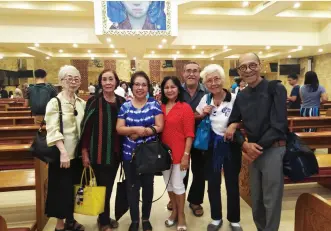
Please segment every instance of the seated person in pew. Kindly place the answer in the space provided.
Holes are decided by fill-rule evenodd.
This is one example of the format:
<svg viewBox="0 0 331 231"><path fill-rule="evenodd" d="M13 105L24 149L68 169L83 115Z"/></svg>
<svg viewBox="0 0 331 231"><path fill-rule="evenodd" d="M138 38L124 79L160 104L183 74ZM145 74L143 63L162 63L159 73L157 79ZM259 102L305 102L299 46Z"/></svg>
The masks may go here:
<svg viewBox="0 0 331 231"><path fill-rule="evenodd" d="M279 83L269 88L269 82L260 76L261 68L261 63L259 57L254 53L248 53L240 56L239 61L238 74L248 83L248 87L238 94L229 120L229 126L225 134L226 139L232 140L235 132L241 121L247 134L248 141L243 141L242 147L244 152L244 157L251 162L249 168L253 218L256 226L259 231L278 231L280 223L282 200L284 186L283 165L283 158L285 154L286 147L286 134L288 129L286 100L287 94L285 87Z"/></svg>
<svg viewBox="0 0 331 231"><path fill-rule="evenodd" d="M300 94L302 101L301 109L299 114L303 117L307 117L320 116L320 104L323 103L327 102L328 98L327 94L324 87L320 85L319 86L319 82L318 77L316 73L312 71L308 71L305 75L305 79L304 84L300 89ZM307 128L309 129L304 129L305 132L315 132L318 130L315 128Z"/></svg>
<svg viewBox="0 0 331 231"><path fill-rule="evenodd" d="M45 79L47 74L44 70L40 69L39 69L34 72L36 79L36 84L32 85L27 89L25 101L25 105L23 106L27 107L30 106L31 108L31 114L35 116L36 118L36 124L40 124L44 118L47 103L54 97L56 97L57 93L57 92L54 87L50 84L46 83L46 79Z"/></svg>
<svg viewBox="0 0 331 231"><path fill-rule="evenodd" d="M1 86L3 87L0 87L0 98L8 98L9 96L8 97L8 92L5 88L5 86Z"/></svg>
<svg viewBox="0 0 331 231"><path fill-rule="evenodd" d="M49 217L53 217L57 218L56 231L73 230L84 230L84 227L75 220L73 215L74 211L74 196L73 185L80 181L81 172L79 167L82 163L75 155L76 146L80 138L81 131L80 126L83 119L86 102L75 95L75 91L81 86L81 77L79 72L74 66L66 66L61 67L58 76L63 88L62 92L57 95L61 103L63 123L63 135L60 131L59 122L59 111L58 102L56 98L51 99L47 105L45 117L47 134L47 143L49 146L56 145L60 151L60 156L59 160L49 164L48 175L48 190L45 213ZM66 219L65 223L62 221Z"/></svg>

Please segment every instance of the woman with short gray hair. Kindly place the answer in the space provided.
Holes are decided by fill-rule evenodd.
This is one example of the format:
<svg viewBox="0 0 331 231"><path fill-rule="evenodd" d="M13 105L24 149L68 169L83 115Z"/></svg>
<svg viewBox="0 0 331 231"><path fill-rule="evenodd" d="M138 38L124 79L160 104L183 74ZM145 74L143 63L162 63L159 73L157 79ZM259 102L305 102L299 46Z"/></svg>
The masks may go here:
<svg viewBox="0 0 331 231"><path fill-rule="evenodd" d="M224 169L225 182L227 191L227 211L228 209L227 219L229 220L232 231L242 231L240 224L240 210L239 187L239 175L241 164L241 151L239 145L226 142L224 138L224 134L227 128L228 121L235 101L236 95L229 92L223 88L225 81L225 76L224 69L220 66L216 64L210 64L201 73L203 82L210 93L203 97L196 109L199 119L209 116L211 123L211 133L208 150L206 151L207 159L205 167L206 178L208 181L208 193L210 204L212 222L207 226L207 231L216 231L220 229L223 223L222 218L221 193L221 170Z"/></svg>
<svg viewBox="0 0 331 231"><path fill-rule="evenodd" d="M66 65L61 68L58 75L60 81L62 85L63 90L58 94L56 98L52 98L47 104L45 117L47 134L47 142L48 146L52 146L56 145L60 152L58 160L49 164L48 175L48 192L45 212L48 217L55 217L57 220L55 231L62 231L66 230L79 231L86 229L75 220L73 215L74 211L74 198L73 185L79 182L80 174L80 160L76 157L75 152L76 146L80 138L80 126L83 119L86 102L74 94L81 85L81 77L79 72L75 67ZM62 111L63 125L63 133L60 132L59 111L59 106L58 101L59 99ZM66 219L65 224L63 219Z"/></svg>

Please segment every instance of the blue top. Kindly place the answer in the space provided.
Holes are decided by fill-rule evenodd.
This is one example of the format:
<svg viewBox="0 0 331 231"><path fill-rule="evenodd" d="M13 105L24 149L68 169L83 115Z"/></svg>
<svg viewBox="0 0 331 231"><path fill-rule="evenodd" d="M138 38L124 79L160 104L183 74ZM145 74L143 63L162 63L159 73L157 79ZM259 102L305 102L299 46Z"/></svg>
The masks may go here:
<svg viewBox="0 0 331 231"><path fill-rule="evenodd" d="M147 127L155 125L155 116L162 114L161 108L158 102L153 98L149 98L144 106L140 109L135 108L132 104L132 101L128 101L123 104L120 109L118 116L119 119L124 119L127 127L140 126ZM137 144L141 144L144 140L148 141L155 140L155 136L151 136L140 138L136 140L131 140L127 135L123 142L123 160L132 160L132 151L136 148Z"/></svg>
<svg viewBox="0 0 331 231"><path fill-rule="evenodd" d="M310 86L311 85L303 85L300 89L300 91L302 99L302 103L301 107L304 108L320 107L320 102L321 94L325 93L325 88L319 85L316 91L314 93L313 91Z"/></svg>

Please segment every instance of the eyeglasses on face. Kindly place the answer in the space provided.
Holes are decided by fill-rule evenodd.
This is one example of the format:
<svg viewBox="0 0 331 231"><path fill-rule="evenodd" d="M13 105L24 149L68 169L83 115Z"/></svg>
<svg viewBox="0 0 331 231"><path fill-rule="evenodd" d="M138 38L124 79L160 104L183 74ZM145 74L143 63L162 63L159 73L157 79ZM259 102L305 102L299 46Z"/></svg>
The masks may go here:
<svg viewBox="0 0 331 231"><path fill-rule="evenodd" d="M238 71L243 72L247 71L249 69L253 71L255 71L258 67L259 64L254 62L252 62L252 63L240 65L237 69Z"/></svg>
<svg viewBox="0 0 331 231"><path fill-rule="evenodd" d="M69 82L79 82L82 80L78 77L67 77L62 80L65 80Z"/></svg>
<svg viewBox="0 0 331 231"><path fill-rule="evenodd" d="M222 79L219 77L214 77L216 78L211 78L206 81L205 84L208 85L212 85L214 83L218 84L222 82Z"/></svg>
<svg viewBox="0 0 331 231"><path fill-rule="evenodd" d="M198 69L186 69L185 72L187 74L194 74L195 75L200 73Z"/></svg>

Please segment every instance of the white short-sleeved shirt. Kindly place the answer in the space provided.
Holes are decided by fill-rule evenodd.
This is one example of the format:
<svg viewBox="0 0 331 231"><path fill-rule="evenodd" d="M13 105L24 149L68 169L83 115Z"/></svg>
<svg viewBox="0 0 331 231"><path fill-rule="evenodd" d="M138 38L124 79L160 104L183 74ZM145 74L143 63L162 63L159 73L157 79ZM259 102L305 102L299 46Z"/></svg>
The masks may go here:
<svg viewBox="0 0 331 231"><path fill-rule="evenodd" d="M226 96L224 100L219 107L216 107L212 98L210 106L214 106L211 114L210 115L210 119L212 128L214 132L218 135L224 136L224 134L228 126L228 121L232 111L233 106L235 101L236 95L227 91ZM203 114L203 108L207 105L206 101L207 99L207 95L203 96L199 104L196 109L196 110L199 114Z"/></svg>

